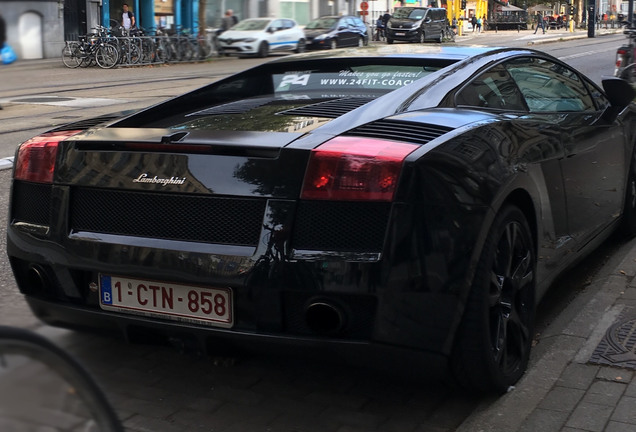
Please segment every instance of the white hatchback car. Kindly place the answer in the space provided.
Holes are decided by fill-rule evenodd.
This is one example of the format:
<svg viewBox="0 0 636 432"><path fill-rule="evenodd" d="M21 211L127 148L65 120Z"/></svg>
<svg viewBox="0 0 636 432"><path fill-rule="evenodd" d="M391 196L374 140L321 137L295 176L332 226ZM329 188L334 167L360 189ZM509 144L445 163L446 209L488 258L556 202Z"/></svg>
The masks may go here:
<svg viewBox="0 0 636 432"><path fill-rule="evenodd" d="M253 55L260 57L265 57L271 52L277 52L288 51L301 52L305 51L306 40L304 32L293 19L252 18L243 20L218 36L217 40L220 53L224 54Z"/></svg>

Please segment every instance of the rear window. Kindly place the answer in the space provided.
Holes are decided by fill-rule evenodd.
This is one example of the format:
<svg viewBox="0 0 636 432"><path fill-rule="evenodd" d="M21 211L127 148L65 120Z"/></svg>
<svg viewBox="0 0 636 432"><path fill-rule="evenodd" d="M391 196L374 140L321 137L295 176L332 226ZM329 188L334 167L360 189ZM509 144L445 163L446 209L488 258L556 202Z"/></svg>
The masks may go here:
<svg viewBox="0 0 636 432"><path fill-rule="evenodd" d="M421 78L442 68L441 66L411 66L365 65L330 71L317 70L311 71L293 71L275 74L272 76L275 94L321 91L338 89L343 90L372 90L386 92L408 85Z"/></svg>

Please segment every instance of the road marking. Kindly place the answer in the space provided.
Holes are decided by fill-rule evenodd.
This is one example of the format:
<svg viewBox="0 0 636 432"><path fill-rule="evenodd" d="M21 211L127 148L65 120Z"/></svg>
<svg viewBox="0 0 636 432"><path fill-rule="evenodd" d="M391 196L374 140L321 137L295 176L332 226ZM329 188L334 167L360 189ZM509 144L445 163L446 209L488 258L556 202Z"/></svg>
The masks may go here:
<svg viewBox="0 0 636 432"><path fill-rule="evenodd" d="M561 60L566 60L581 57L588 56L593 54L602 53L606 52L606 50L596 50L594 51L589 51L568 55L567 56L557 57Z"/></svg>
<svg viewBox="0 0 636 432"><path fill-rule="evenodd" d="M8 169L13 167L14 157L8 157L0 159L0 170Z"/></svg>

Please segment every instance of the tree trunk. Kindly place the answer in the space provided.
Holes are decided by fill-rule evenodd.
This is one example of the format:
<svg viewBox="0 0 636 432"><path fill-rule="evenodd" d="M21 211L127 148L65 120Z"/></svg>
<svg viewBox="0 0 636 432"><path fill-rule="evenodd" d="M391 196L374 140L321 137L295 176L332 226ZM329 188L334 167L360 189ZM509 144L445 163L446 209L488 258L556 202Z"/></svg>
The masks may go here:
<svg viewBox="0 0 636 432"><path fill-rule="evenodd" d="M199 0L198 18L199 24L199 35L204 37L206 33L206 0Z"/></svg>

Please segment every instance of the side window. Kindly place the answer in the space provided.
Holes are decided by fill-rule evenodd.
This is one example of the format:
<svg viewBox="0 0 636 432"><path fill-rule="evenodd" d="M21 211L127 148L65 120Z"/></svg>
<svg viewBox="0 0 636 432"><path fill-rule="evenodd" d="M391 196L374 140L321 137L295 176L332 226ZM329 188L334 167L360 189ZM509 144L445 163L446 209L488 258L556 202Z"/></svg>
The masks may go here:
<svg viewBox="0 0 636 432"><path fill-rule="evenodd" d="M518 86L527 104L529 111L534 112L572 112L595 111L596 107L588 89L578 74L563 65L539 58L524 58L512 60L506 64L506 68Z"/></svg>
<svg viewBox="0 0 636 432"><path fill-rule="evenodd" d="M283 27L283 21L279 19L275 20L270 24L270 29L272 29L274 31L278 31L282 29Z"/></svg>
<svg viewBox="0 0 636 432"><path fill-rule="evenodd" d="M527 109L523 101L523 97L503 65L498 65L481 74L458 92L455 99L455 105L519 111L526 111Z"/></svg>

